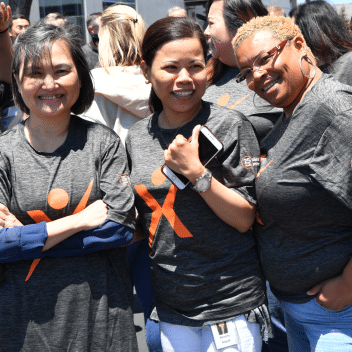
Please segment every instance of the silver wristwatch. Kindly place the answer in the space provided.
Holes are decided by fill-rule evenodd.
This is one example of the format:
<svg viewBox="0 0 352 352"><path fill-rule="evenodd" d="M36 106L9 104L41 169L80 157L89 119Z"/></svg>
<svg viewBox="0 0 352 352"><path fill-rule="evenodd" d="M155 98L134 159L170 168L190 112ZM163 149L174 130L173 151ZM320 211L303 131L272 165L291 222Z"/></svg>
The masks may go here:
<svg viewBox="0 0 352 352"><path fill-rule="evenodd" d="M205 168L205 173L200 177L197 179L196 180L195 185L191 188L197 192L201 193L206 191L209 189L211 182L212 174L210 170L206 169Z"/></svg>

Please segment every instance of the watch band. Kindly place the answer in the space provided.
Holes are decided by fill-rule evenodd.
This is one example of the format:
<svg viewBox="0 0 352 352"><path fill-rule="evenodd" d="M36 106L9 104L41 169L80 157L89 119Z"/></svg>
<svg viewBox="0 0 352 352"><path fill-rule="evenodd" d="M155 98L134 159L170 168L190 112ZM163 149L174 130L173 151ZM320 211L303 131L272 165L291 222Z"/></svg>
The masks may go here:
<svg viewBox="0 0 352 352"><path fill-rule="evenodd" d="M200 193L207 191L209 189L211 182L212 174L210 170L206 169L205 170L204 174L197 179L194 186L192 186L192 189L197 192Z"/></svg>

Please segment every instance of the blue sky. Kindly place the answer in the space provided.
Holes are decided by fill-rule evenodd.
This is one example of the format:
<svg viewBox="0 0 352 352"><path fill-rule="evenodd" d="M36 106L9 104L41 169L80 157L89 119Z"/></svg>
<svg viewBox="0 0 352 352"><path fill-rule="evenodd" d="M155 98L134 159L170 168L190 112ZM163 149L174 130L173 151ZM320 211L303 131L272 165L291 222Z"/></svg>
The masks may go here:
<svg viewBox="0 0 352 352"><path fill-rule="evenodd" d="M332 5L334 5L347 4L352 3L352 0L328 0L326 1ZM298 4L303 3L306 1L304 0L297 0L297 2Z"/></svg>

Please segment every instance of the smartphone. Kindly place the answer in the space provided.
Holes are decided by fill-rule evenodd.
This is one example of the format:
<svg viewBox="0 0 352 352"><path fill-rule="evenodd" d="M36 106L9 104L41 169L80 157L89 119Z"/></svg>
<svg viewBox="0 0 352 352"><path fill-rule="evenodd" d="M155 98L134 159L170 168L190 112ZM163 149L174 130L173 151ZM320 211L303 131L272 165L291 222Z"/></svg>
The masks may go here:
<svg viewBox="0 0 352 352"><path fill-rule="evenodd" d="M216 137L207 126L202 126L200 130L199 137L199 158L202 164L205 166L213 159L218 155L223 148L223 144ZM169 168L168 166L164 165L161 169L165 176L174 184L181 190L185 188L190 182L186 177L181 174L177 173Z"/></svg>

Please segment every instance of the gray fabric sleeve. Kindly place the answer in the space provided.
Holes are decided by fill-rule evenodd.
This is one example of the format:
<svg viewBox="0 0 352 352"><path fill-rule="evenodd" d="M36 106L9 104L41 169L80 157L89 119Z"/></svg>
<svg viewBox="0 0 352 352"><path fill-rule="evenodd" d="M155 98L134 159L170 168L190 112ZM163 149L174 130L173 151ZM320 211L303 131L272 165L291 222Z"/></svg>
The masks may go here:
<svg viewBox="0 0 352 352"><path fill-rule="evenodd" d="M100 188L103 193L103 200L108 206L108 219L131 228L135 229L135 219L134 196L129 180L129 170L127 164L126 150L118 137L117 139L110 143L104 152L102 158L102 166L100 184Z"/></svg>
<svg viewBox="0 0 352 352"><path fill-rule="evenodd" d="M352 85L352 52L348 52L342 56L332 64L332 69L331 74L339 81L345 84Z"/></svg>
<svg viewBox="0 0 352 352"><path fill-rule="evenodd" d="M330 125L325 131L318 144L311 161L310 166L313 172L311 176L316 181L352 211L352 141L351 137L352 125L352 121L350 117L350 113L346 112L337 117L335 117Z"/></svg>
<svg viewBox="0 0 352 352"><path fill-rule="evenodd" d="M8 207L9 207L11 190L12 189L11 184L9 177L10 170L10 166L6 159L4 158L2 153L0 151L0 203Z"/></svg>
<svg viewBox="0 0 352 352"><path fill-rule="evenodd" d="M256 199L254 189L254 181L258 170L260 153L259 146L252 127L249 121L245 120L241 120L232 126L224 140L224 153L218 158L222 165L222 171L224 183L227 187L233 188L244 198L250 202L256 204Z"/></svg>

